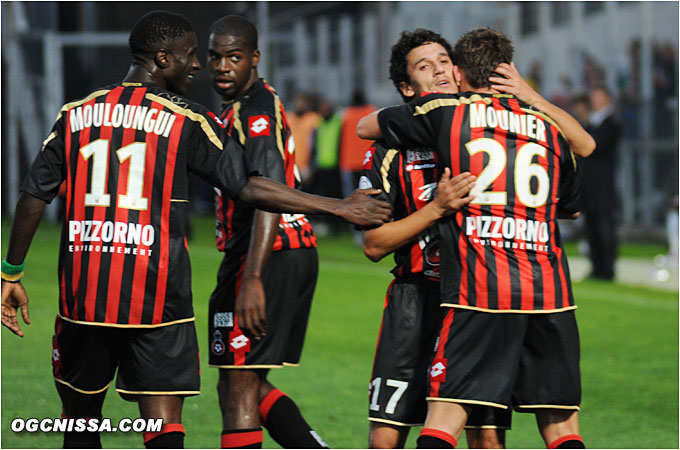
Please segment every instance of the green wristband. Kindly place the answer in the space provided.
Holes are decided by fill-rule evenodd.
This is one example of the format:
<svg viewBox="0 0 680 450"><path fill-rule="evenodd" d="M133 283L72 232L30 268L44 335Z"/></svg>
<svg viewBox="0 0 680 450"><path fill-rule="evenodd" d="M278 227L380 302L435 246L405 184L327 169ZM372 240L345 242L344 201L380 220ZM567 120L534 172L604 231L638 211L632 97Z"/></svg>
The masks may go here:
<svg viewBox="0 0 680 450"><path fill-rule="evenodd" d="M4 260L3 258L1 267L2 273L8 275L17 275L23 272L25 267L25 261L18 265L13 265L7 262L5 258Z"/></svg>

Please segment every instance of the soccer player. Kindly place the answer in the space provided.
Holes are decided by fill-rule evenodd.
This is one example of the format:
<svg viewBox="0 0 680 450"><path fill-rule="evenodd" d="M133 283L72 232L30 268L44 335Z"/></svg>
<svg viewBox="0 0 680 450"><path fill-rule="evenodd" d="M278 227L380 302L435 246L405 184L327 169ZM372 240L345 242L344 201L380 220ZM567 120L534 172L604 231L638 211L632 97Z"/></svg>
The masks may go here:
<svg viewBox="0 0 680 450"><path fill-rule="evenodd" d="M388 108L361 121L357 131L364 138L384 138L390 146L406 148L424 144L436 150L440 165L451 168L453 174L468 170L477 176L473 201L456 214L439 221L441 263L442 305L447 308L430 369L430 389L427 419L418 441L418 448L455 448L473 404L535 413L541 434L549 448L584 448L578 429L578 411L580 403L579 344L566 256L561 248L556 219L559 212L568 216L577 212L578 187L575 160L564 137L552 119L509 94L500 94L490 80L499 64L512 62L512 44L503 34L490 29L477 29L461 37L454 48L454 76L462 94L430 94L401 107ZM595 147L586 145L578 150L588 155Z"/></svg>
<svg viewBox="0 0 680 450"><path fill-rule="evenodd" d="M59 259L60 302L53 341L53 371L64 417L100 419L105 393L117 370L116 390L126 399L138 401L141 417L164 419L162 431L143 436L148 448L174 448L183 446L184 429L180 421L183 397L199 393L199 362L190 287L190 268L185 236L189 170L230 195L271 211L336 214L350 221L378 224L389 218L390 205L366 197L380 190L358 192L343 201L305 194L263 177L251 176L241 147L227 135L218 119L203 107L181 96L200 66L196 57L197 37L186 18L166 11L154 11L142 17L131 30L129 44L133 61L123 81L95 91L83 99L64 105L48 138L44 142L25 181L16 209L6 260L2 261L2 323L19 336L24 336L16 317L20 308L24 322L29 324L28 299L22 283L24 260L46 204L55 197L62 182L66 180L66 204ZM101 448L98 432L65 432L64 447Z"/></svg>
<svg viewBox="0 0 680 450"><path fill-rule="evenodd" d="M230 199L218 191L217 199L217 248L225 254L218 273L217 285L210 298L209 321L210 365L219 369L218 394L223 423L221 446L225 448L262 445L262 426L266 427L275 441L285 448L326 448L324 443L303 417L294 401L267 380L269 369L298 364L302 349L318 272L316 237L305 215L273 214ZM260 55L257 30L253 24L241 16L229 15L218 20L211 26L208 47L208 59L214 88L225 103L220 115L232 137L243 145L253 168L263 175L293 187L299 186L295 155L295 145L281 99L266 81L258 77L257 67Z"/></svg>
<svg viewBox="0 0 680 450"><path fill-rule="evenodd" d="M389 288L375 360L371 386L369 416L371 427L369 442L371 447L402 447L409 431L407 424L420 424L425 419L427 382L426 376L429 354L434 345L439 317L439 252L435 222L444 211L433 202L429 203L436 179L436 157L432 150L425 148L411 149L404 154L386 147L379 141L374 143L364 171L363 186L380 186L384 188L381 197L392 203L396 220L406 216L409 220L397 220L363 232L363 248L368 257L375 261L394 251L397 267L393 270L396 280ZM431 30L418 29L413 32L405 32L393 47L390 62L390 76L405 102L426 92L436 91L454 93L459 92L454 81L450 44ZM505 429L510 428L510 412L488 407L476 406L466 425L467 445L472 448L492 448L505 445ZM546 109L555 107L547 102L526 83L513 65L502 65L497 69L507 77L496 81L502 84L498 89L511 89L522 99ZM564 125L565 134L577 143L589 140L589 135L562 110L556 113L558 125ZM413 348L405 353L402 348ZM390 345L399 341L399 346Z"/></svg>
<svg viewBox="0 0 680 450"><path fill-rule="evenodd" d="M449 185L443 184L435 189L437 181L436 154L430 149L421 147L402 152L388 147L381 141L372 143L360 181L360 186L379 186L384 190L380 197L393 204L395 221L362 232L363 250L371 260L377 261L394 251L396 266L391 272L396 276L388 289L371 379L369 398L369 448L403 448L411 426L422 425L425 421L428 365L441 320L439 280L439 246L436 221L452 211L447 206L446 195L457 195L461 204L471 201L471 197L461 199L469 190L474 177L467 173L457 175L461 185L453 192L443 191ZM392 49L390 61L390 77L405 102L430 91L458 92L453 77L452 49L446 40L431 30L417 29L413 32L405 31ZM510 412L477 406L475 413L467 425L467 439L469 448L487 448L504 444L504 430L510 427ZM447 168L444 176L449 177Z"/></svg>

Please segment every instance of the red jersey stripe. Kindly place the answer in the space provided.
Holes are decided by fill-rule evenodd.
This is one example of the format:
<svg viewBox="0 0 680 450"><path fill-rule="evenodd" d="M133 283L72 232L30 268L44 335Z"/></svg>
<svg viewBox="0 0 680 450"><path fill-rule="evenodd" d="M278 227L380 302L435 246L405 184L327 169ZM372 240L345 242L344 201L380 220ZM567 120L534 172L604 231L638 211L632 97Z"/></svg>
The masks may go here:
<svg viewBox="0 0 680 450"><path fill-rule="evenodd" d="M184 121L186 120L185 116L175 114L176 118L175 125L169 135L163 186L161 208L161 218L159 246L158 274L152 324L162 323L169 268L169 237L170 213L173 183L177 153Z"/></svg>

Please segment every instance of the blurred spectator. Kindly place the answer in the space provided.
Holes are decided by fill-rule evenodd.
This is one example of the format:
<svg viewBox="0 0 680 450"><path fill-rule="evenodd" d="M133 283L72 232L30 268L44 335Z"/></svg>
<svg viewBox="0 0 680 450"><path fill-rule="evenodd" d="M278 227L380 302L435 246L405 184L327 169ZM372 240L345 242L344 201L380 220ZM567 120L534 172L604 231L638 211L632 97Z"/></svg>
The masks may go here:
<svg viewBox="0 0 680 450"><path fill-rule="evenodd" d="M677 85L678 74L677 69L677 51L672 43L665 43L663 44L656 44L653 49L653 69L654 115L654 134L660 137L668 138L675 135L675 124L678 118L673 114L677 109L677 98L678 94Z"/></svg>
<svg viewBox="0 0 680 450"><path fill-rule="evenodd" d="M376 107L366 102L364 94L360 91L355 91L352 97L352 104L343 110L339 149L339 165L341 174L343 193L347 197L353 190L357 188L359 175L367 152L370 146L371 141L360 139L357 135L356 130L358 122L361 118L375 111Z"/></svg>
<svg viewBox="0 0 680 450"><path fill-rule="evenodd" d="M310 169L309 166L311 155L312 132L317 126L320 120L320 116L315 111L314 99L310 94L303 92L297 92L293 99L293 111L287 114L289 125L291 129L295 146L296 164L300 173L302 187L306 190L309 184Z"/></svg>
<svg viewBox="0 0 680 450"><path fill-rule="evenodd" d="M604 67L591 55L584 51L582 58L582 69L583 85L590 91L594 90L606 79L605 75L606 75Z"/></svg>
<svg viewBox="0 0 680 450"><path fill-rule="evenodd" d="M591 112L590 99L588 95L584 93L580 93L582 94L577 94L572 97L569 102L569 106L568 110L579 122L584 128L588 128L589 117Z"/></svg>
<svg viewBox="0 0 680 450"><path fill-rule="evenodd" d="M343 197L338 163L340 134L342 122L342 116L335 111L335 105L328 99L323 97L319 99L318 112L320 116L320 120L312 135L312 142L310 166L311 172L310 192L320 195L339 198ZM331 216L313 216L314 228L317 235L332 234L345 227L343 221Z"/></svg>
<svg viewBox="0 0 680 450"><path fill-rule="evenodd" d="M580 161L582 169L582 210L585 216L584 230L588 242L590 259L592 266L591 278L612 280L615 274L614 270L618 247L617 230L619 203L616 186L615 175L617 160L617 150L620 134L620 124L615 116L609 92L605 86L595 86L590 95L591 112L587 129L596 141L596 149L590 157Z"/></svg>
<svg viewBox="0 0 680 450"><path fill-rule="evenodd" d="M641 80L641 41L638 39L633 39L628 46L627 58L622 63L617 76L618 89L621 94L620 105L622 132L622 137L634 139L639 136L639 112L641 104L640 98Z"/></svg>

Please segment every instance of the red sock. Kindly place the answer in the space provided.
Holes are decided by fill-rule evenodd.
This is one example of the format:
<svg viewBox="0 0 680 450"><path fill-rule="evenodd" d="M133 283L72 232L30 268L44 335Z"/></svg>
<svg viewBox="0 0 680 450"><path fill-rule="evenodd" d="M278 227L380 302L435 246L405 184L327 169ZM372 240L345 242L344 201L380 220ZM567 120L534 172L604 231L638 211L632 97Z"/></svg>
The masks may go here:
<svg viewBox="0 0 680 450"><path fill-rule="evenodd" d="M272 407L281 397L287 395L280 390L275 388L270 391L262 400L259 405L259 412L262 424L266 426L267 417Z"/></svg>
<svg viewBox="0 0 680 450"><path fill-rule="evenodd" d="M423 428L417 440L417 448L456 448L457 444L457 440L451 435L443 431L431 428Z"/></svg>
<svg viewBox="0 0 680 450"><path fill-rule="evenodd" d="M549 449L574 448L585 448L582 437L576 434L570 434L568 435L564 435L550 443L547 447Z"/></svg>
<svg viewBox="0 0 680 450"><path fill-rule="evenodd" d="M183 448L184 440L185 430L182 424L164 424L159 432L144 432L143 435L144 444L146 448Z"/></svg>
<svg viewBox="0 0 680 450"><path fill-rule="evenodd" d="M222 432L221 441L221 448L262 448L263 434L261 428L254 428L252 429L244 429L226 430Z"/></svg>

